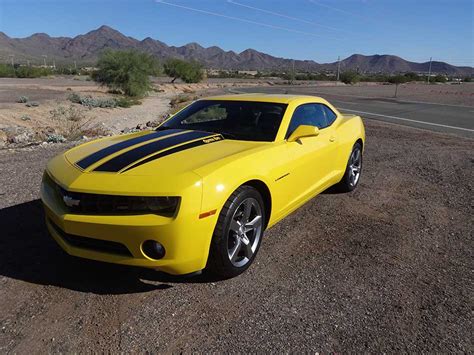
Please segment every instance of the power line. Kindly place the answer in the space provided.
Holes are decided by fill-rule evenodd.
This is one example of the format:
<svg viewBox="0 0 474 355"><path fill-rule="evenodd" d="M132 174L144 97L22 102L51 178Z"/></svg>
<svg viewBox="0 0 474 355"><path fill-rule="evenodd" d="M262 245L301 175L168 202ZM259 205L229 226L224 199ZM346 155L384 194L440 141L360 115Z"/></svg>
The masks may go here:
<svg viewBox="0 0 474 355"><path fill-rule="evenodd" d="M290 16L276 12L244 4L231 0L227 0L228 3L242 7L262 12L270 14L276 16L289 19L291 20L313 25L335 31L339 31L346 32L342 30L337 28L336 28L324 25L310 21L296 17Z"/></svg>
<svg viewBox="0 0 474 355"><path fill-rule="evenodd" d="M188 10L209 15L233 20L253 24L265 27L285 31L295 33L311 36L318 37L323 37L327 39L340 40L336 38L330 38L324 35L314 34L316 33L307 32L285 27L254 21L238 17L231 16L219 13L209 11L181 5L171 3L161 0L155 0L156 3L170 6Z"/></svg>
<svg viewBox="0 0 474 355"><path fill-rule="evenodd" d="M323 7L336 11L347 14L352 16L356 16L363 19L367 19L367 18L358 14L331 6L324 4L314 0L307 0L310 2L318 6Z"/></svg>

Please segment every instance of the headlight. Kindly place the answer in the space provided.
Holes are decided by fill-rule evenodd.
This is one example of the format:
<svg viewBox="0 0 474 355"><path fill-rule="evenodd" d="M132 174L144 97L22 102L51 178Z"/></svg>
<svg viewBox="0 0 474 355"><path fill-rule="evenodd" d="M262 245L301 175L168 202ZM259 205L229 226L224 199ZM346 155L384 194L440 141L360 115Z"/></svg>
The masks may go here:
<svg viewBox="0 0 474 355"><path fill-rule="evenodd" d="M43 183L47 185L55 191L57 195L62 201L63 205L72 213L83 214L130 214L151 213L171 217L175 215L179 205L180 197L170 196L162 196L158 197L150 196L129 196L111 195L82 193L67 191L58 185L45 173L43 179Z"/></svg>
<svg viewBox="0 0 474 355"><path fill-rule="evenodd" d="M93 194L71 192L61 189L64 204L74 213L95 214L127 214L152 213L161 215L171 217L175 214L179 204L180 197L154 197L124 196Z"/></svg>

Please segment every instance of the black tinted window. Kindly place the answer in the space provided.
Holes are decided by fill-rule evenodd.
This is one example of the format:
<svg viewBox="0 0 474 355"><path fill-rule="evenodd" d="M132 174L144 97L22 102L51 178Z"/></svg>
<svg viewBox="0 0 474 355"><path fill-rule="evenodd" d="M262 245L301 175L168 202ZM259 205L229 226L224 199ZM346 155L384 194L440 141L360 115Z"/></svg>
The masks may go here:
<svg viewBox="0 0 474 355"><path fill-rule="evenodd" d="M276 137L283 116L287 106L286 104L259 102L245 101L203 100L192 104L177 114L157 129L175 128L206 131L220 133L225 137L231 139L266 141L273 141Z"/></svg>
<svg viewBox="0 0 474 355"><path fill-rule="evenodd" d="M330 125L333 123L337 116L336 115L330 108L325 105L321 105L326 114L326 117L328 125Z"/></svg>
<svg viewBox="0 0 474 355"><path fill-rule="evenodd" d="M315 126L319 128L327 127L328 123L326 119L326 115L323 108L323 105L319 104L305 104L299 106L294 112L287 132L286 139L290 136L298 126L303 125L308 125Z"/></svg>

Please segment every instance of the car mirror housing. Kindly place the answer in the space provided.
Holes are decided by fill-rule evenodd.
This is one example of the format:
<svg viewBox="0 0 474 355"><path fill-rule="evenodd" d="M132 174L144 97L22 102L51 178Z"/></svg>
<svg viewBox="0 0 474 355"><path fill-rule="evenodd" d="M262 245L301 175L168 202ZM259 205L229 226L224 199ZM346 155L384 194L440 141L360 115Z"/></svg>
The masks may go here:
<svg viewBox="0 0 474 355"><path fill-rule="evenodd" d="M301 125L296 128L296 129L290 136L288 139L288 142L292 142L296 141L301 138L306 137L311 137L318 136L319 134L319 128L314 126L306 125Z"/></svg>

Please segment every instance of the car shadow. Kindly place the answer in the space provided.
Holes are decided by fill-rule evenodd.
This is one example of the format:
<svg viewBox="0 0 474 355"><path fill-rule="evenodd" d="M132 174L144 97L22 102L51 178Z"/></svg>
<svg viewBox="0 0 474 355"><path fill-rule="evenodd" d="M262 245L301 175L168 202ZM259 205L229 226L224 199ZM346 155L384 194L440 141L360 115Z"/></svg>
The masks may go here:
<svg viewBox="0 0 474 355"><path fill-rule="evenodd" d="M143 268L131 267L98 262L73 257L64 252L48 234L44 221L44 213L40 200L34 200L0 210L0 275L10 278L41 285L52 285L82 292L88 292L98 294L126 294L168 289L172 287L171 283L203 283L220 281L208 274L178 277Z"/></svg>

